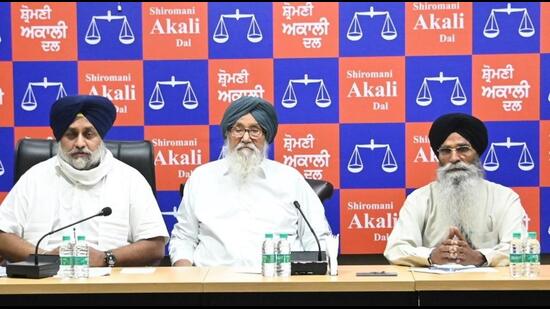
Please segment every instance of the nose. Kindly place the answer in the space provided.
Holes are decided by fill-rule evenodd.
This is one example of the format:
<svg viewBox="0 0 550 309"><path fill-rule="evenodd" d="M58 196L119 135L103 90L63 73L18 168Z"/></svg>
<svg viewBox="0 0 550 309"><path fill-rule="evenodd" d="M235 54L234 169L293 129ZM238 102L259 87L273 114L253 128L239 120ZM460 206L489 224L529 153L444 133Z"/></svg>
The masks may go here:
<svg viewBox="0 0 550 309"><path fill-rule="evenodd" d="M245 131L241 139L241 142L246 143L250 143L252 141L250 137L250 134L248 130L245 130Z"/></svg>
<svg viewBox="0 0 550 309"><path fill-rule="evenodd" d="M457 149L452 149L451 154L449 158L449 162L454 163L452 164L457 163L461 161L461 159L456 150Z"/></svg>
<svg viewBox="0 0 550 309"><path fill-rule="evenodd" d="M75 147L81 149L85 147L86 147L85 139L83 135L81 134L79 134L75 141Z"/></svg>

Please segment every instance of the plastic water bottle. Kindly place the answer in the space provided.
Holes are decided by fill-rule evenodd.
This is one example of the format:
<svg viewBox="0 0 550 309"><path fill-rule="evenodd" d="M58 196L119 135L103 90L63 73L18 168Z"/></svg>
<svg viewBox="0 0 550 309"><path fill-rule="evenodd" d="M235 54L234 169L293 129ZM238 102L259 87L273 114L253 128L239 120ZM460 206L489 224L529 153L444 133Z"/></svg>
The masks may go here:
<svg viewBox="0 0 550 309"><path fill-rule="evenodd" d="M513 237L510 244L509 260L510 274L512 278L521 278L524 274L524 249L523 242L521 236L521 232L513 232Z"/></svg>
<svg viewBox="0 0 550 309"><path fill-rule="evenodd" d="M281 277L286 277L290 276L291 272L290 253L290 244L287 239L288 235L285 233L280 233L279 236L279 241L277 242L276 251L277 271L277 275Z"/></svg>
<svg viewBox="0 0 550 309"><path fill-rule="evenodd" d="M539 276L540 268L540 244L537 238L537 232L529 232L525 250L525 262L526 266L525 275L528 277L534 278Z"/></svg>
<svg viewBox="0 0 550 309"><path fill-rule="evenodd" d="M71 237L67 235L62 236L62 243L59 249L59 256L60 260L59 275L62 278L74 278L74 275L73 242L71 242Z"/></svg>
<svg viewBox="0 0 550 309"><path fill-rule="evenodd" d="M75 278L89 278L89 250L88 245L86 241L85 236L78 236L74 251L75 253L74 272Z"/></svg>
<svg viewBox="0 0 550 309"><path fill-rule="evenodd" d="M275 244L273 240L273 233L266 233L262 246L262 275L265 277L272 277L276 275L275 270L276 266L275 253Z"/></svg>

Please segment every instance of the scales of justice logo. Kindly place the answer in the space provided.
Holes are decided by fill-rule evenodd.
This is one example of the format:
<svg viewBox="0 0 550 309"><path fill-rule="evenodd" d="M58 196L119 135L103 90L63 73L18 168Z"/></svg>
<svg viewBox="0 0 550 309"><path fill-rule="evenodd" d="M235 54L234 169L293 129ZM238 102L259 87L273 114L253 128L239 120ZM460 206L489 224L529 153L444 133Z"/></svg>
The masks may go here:
<svg viewBox="0 0 550 309"><path fill-rule="evenodd" d="M290 79L286 88L281 102L282 106L289 109L293 108L297 105L298 101L293 85L297 84L301 84L307 86L310 84L320 84L316 96L315 103L318 107L325 108L331 106L331 99L328 90L327 90L323 79L310 79L308 75L309 74L305 74L303 79Z"/></svg>
<svg viewBox="0 0 550 309"><path fill-rule="evenodd" d="M36 96L34 92L33 87L41 87L44 89L51 87L59 87L57 93L56 100L61 98L67 96L67 94L65 90L62 82L54 82L48 81L48 77L43 77L43 80L39 82L29 82L28 84L20 106L24 111L28 111L30 112L35 110L38 106L38 102Z"/></svg>
<svg viewBox="0 0 550 309"><path fill-rule="evenodd" d="M417 95L416 100L417 105L425 107L425 106L429 106L432 102L432 97L429 85L429 82L439 82L440 85L446 82L454 82L453 90L450 96L450 101L453 105L457 106L461 106L467 103L467 98L463 88L460 81L460 78L456 76L444 76L444 72L440 72L439 76L433 77L424 77L423 81Z"/></svg>
<svg viewBox="0 0 550 309"><path fill-rule="evenodd" d="M522 149L518 160L517 165L519 169L526 172L531 170L536 166L530 152L528 146L526 142L513 142L510 137L506 137L506 142L492 142L488 152L483 163L484 169L488 171L497 171L500 167L500 163L497 154L496 149L499 147L505 147L507 150L513 147L521 147Z"/></svg>
<svg viewBox="0 0 550 309"><path fill-rule="evenodd" d="M521 37L528 38L535 34L535 29L527 9L525 8L512 8L511 3L507 3L506 8L500 8L492 9L490 14L485 24L483 34L485 37L490 39L495 38L500 35L500 29L497 20L497 13L505 13L509 16L515 13L522 13L523 15L518 28L518 33Z"/></svg>
<svg viewBox="0 0 550 309"><path fill-rule="evenodd" d="M235 14L221 14L217 24L212 38L215 43L221 44L225 43L230 39L230 35L226 24L226 20L233 20L240 21L241 19L250 20L250 21L247 33L247 40L252 43L257 43L263 40L263 36L261 30L254 14L241 14L239 9L236 9Z"/></svg>
<svg viewBox="0 0 550 309"><path fill-rule="evenodd" d="M172 217L177 218L177 212L178 208L175 206L173 206L172 211L168 211L162 212L160 213L164 216L174 216Z"/></svg>
<svg viewBox="0 0 550 309"><path fill-rule="evenodd" d="M103 21L110 23L114 21L122 21L121 26L119 33L118 39L121 44L128 45L134 43L135 37L127 17L124 15L112 15L111 11L107 10L107 15L96 15L92 16L91 20L88 26L85 38L85 42L90 45L95 45L99 44L102 40L101 34L98 26L98 22Z"/></svg>
<svg viewBox="0 0 550 309"><path fill-rule="evenodd" d="M361 11L355 12L347 31L347 39L351 41L358 41L363 38L364 34L358 17L367 16L372 19L376 17L381 16L385 18L383 25L380 32L380 37L385 40L388 41L394 40L398 35L398 34L390 14L388 11L377 11L371 6L369 11Z"/></svg>
<svg viewBox="0 0 550 309"><path fill-rule="evenodd" d="M199 104L191 83L190 81L178 80L172 75L170 80L156 81L155 86L148 103L149 107L154 110L158 110L163 109L165 105L165 100L160 86L169 86L173 88L177 86L183 86L185 90L183 95L182 102L182 107L188 110L192 110L197 108Z"/></svg>
<svg viewBox="0 0 550 309"><path fill-rule="evenodd" d="M347 168L349 172L354 173L361 173L364 169L364 164L361 158L360 151L362 149L368 149L372 151L379 149L385 150L384 156L380 168L386 173L392 173L398 170L398 166L391 148L390 144L385 144L375 143L375 139L371 139L369 144L356 144L348 162Z"/></svg>

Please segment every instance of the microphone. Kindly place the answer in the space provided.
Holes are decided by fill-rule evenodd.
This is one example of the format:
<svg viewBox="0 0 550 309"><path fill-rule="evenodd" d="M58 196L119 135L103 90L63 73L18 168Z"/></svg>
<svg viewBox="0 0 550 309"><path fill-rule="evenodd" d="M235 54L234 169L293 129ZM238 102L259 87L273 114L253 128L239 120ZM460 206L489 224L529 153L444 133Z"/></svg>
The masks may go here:
<svg viewBox="0 0 550 309"><path fill-rule="evenodd" d="M304 214L298 201L294 201L293 204L297 209L306 223L309 229L313 235L317 244L318 248L318 252L312 251L297 251L291 252L291 275L326 275L327 269L326 252L322 251L319 240L314 230Z"/></svg>
<svg viewBox="0 0 550 309"><path fill-rule="evenodd" d="M45 257L42 262L39 262L39 258L38 251L40 242L46 237L53 234L70 227L83 222L99 216L108 216L112 213L112 209L110 207L106 207L96 214L60 228L47 233L40 238L35 247L34 261L32 258L32 254L26 261L11 263L7 263L6 272L8 277L25 278L31 278L36 279L54 276L59 271L59 257L54 255L41 255Z"/></svg>

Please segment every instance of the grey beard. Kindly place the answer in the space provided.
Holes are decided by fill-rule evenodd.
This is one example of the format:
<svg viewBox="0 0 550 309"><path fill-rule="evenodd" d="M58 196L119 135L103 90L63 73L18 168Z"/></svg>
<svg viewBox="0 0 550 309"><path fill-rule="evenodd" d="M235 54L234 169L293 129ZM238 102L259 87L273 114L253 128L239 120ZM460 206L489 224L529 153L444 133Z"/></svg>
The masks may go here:
<svg viewBox="0 0 550 309"><path fill-rule="evenodd" d="M473 247L472 240L475 232L483 231L483 215L477 207L478 190L481 182L484 177L484 173L479 160L476 160L473 164L468 164L460 162L456 164L451 164L438 168L437 174L438 178L435 186L436 204L439 209L438 212L441 217L437 219L446 222L450 226L454 226L458 227L468 243Z"/></svg>
<svg viewBox="0 0 550 309"><path fill-rule="evenodd" d="M240 143L233 149L229 149L228 142L227 139L224 145L223 153L229 164L229 173L236 179L239 184L245 183L258 169L262 161L267 158L268 144L265 144L262 151L257 148L253 143L245 144ZM253 149L238 149L243 146L249 147Z"/></svg>
<svg viewBox="0 0 550 309"><path fill-rule="evenodd" d="M83 150L91 154L88 158L81 157L74 159L70 156L69 152L65 152L62 147L60 142L58 145L58 154L61 159L69 164L74 168L78 170L89 170L94 168L98 166L101 160L105 153L106 149L105 145L102 140L98 148L94 151L90 151L87 149Z"/></svg>

